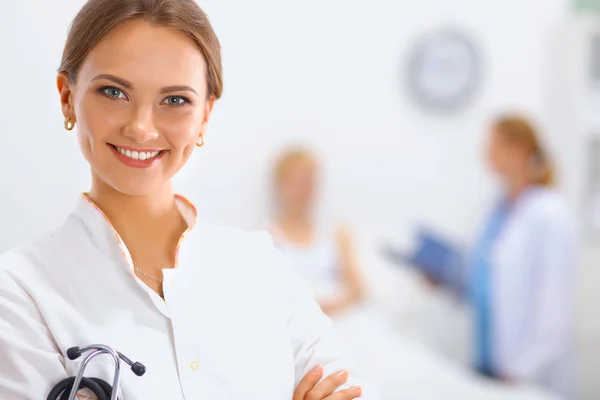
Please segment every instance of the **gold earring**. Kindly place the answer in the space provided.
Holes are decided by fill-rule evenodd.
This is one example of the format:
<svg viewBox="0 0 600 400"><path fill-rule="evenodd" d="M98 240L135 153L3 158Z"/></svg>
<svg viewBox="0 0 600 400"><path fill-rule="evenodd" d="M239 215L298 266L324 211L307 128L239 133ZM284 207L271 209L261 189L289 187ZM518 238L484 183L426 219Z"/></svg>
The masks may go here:
<svg viewBox="0 0 600 400"><path fill-rule="evenodd" d="M196 142L196 146L198 147L202 147L204 144L204 137L202 133L199 137L198 141Z"/></svg>
<svg viewBox="0 0 600 400"><path fill-rule="evenodd" d="M75 124L71 119L70 117L67 117L65 120L64 124L64 128L69 131L73 130Z"/></svg>

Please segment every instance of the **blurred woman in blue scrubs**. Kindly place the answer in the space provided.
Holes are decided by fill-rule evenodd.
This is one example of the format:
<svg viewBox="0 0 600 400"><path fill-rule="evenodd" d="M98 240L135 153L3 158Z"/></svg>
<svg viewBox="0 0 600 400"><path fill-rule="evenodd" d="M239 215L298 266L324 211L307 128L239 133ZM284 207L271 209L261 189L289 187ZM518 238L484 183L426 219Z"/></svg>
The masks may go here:
<svg viewBox="0 0 600 400"><path fill-rule="evenodd" d="M554 186L553 168L548 155L540 143L533 127L527 120L517 116L507 116L498 119L492 126L488 154L490 167L502 184L503 194L493 208L468 259L466 272L461 280L475 312L476 360L478 370L488 376L515 383L523 382L545 387L570 398L573 370L571 359L571 340L573 284L576 265L576 243L574 226L564 201Z"/></svg>

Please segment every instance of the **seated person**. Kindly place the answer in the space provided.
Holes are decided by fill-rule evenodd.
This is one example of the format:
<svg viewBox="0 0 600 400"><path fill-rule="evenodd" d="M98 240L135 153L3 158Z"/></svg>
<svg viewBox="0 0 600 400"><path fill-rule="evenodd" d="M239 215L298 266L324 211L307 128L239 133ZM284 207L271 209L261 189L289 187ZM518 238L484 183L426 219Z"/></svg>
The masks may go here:
<svg viewBox="0 0 600 400"><path fill-rule="evenodd" d="M307 281L323 311L330 316L334 316L347 310L361 301L365 296L364 280L358 268L348 230L340 225L318 223L313 213L317 189L316 184L318 168L315 158L308 152L298 150L285 153L277 163L274 180L277 208L270 230L278 247L289 257L299 274Z"/></svg>

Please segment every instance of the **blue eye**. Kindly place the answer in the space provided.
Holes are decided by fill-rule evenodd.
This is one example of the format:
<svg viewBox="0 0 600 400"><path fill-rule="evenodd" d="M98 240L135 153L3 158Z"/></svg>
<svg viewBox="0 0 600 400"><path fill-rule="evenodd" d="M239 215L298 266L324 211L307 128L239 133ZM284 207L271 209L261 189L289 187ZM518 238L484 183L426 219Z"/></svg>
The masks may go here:
<svg viewBox="0 0 600 400"><path fill-rule="evenodd" d="M113 99L125 99L127 98L124 92L121 90L115 87L105 87L101 89L101 92L105 94L107 96Z"/></svg>
<svg viewBox="0 0 600 400"><path fill-rule="evenodd" d="M190 102L188 99L182 96L169 96L163 101L163 105L164 104L172 106L180 106Z"/></svg>

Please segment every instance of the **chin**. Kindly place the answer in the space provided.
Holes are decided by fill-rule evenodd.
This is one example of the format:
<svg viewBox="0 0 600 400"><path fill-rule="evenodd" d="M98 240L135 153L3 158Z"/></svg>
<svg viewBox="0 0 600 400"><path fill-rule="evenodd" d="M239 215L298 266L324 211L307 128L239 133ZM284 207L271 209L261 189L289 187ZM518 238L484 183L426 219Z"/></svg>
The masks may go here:
<svg viewBox="0 0 600 400"><path fill-rule="evenodd" d="M107 180L106 183L114 190L122 194L130 196L146 196L154 194L164 189L166 182L153 180L155 181L150 182L146 180L134 179L124 179L124 177L120 177L119 179Z"/></svg>
<svg viewBox="0 0 600 400"><path fill-rule="evenodd" d="M169 166L165 165L155 165L150 168L134 168L124 167L113 162L108 163L104 162L89 162L92 174L92 184L99 190L104 190L111 191L130 196L147 196L163 192L165 188L170 188L170 183L173 173L173 168L166 170ZM159 162L162 164L163 160Z"/></svg>

